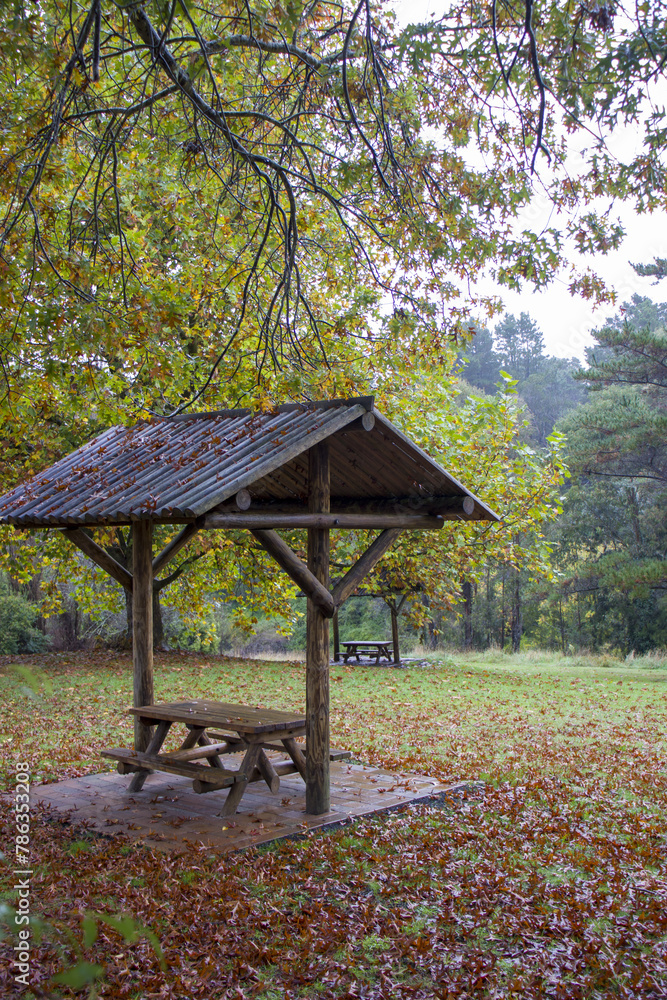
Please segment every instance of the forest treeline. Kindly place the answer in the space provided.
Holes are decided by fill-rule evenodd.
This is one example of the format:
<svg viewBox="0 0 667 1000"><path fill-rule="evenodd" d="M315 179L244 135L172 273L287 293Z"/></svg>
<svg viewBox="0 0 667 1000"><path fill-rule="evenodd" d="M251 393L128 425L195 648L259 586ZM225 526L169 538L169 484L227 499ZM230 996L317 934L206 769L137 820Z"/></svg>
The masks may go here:
<svg viewBox="0 0 667 1000"><path fill-rule="evenodd" d="M565 457L571 474L563 489L563 512L546 530L552 549L552 580L531 579L507 566L489 569L465 604L462 624L448 617L435 624L445 639L478 648L509 643L512 618L521 620L522 644L567 650L584 648L642 652L667 645L667 591L666 546L667 458L666 431L667 405L667 305L636 294L594 333L595 344L587 349L584 366L577 358L556 358L545 353L542 333L528 314L504 316L492 332L481 328L461 355L462 375L474 391L494 392L503 370L511 375L529 416L528 437L536 449L544 448L553 433L565 435Z"/></svg>
<svg viewBox="0 0 667 1000"><path fill-rule="evenodd" d="M268 5L217 4L211 7L42 3L35 19L21 2L0 7L4 99L0 235L0 492L7 492L111 427L190 409L268 408L286 402L377 394L378 409L499 514L500 524L447 520L439 531L404 532L368 579L359 607L381 600L388 631L390 611L425 642L635 649L664 645L663 502L664 337L662 308L638 297L603 326L585 363L546 355L539 329L529 316L508 316L462 343L472 319L496 315L497 297L481 292L490 278L509 289L544 288L559 274L571 293L600 306L615 297L593 267L598 256L619 248L625 231L611 204L642 214L665 211L664 126L649 85L662 85L664 17L649 4L615 20L613 7L506 5L490 23L484 5L452 4L443 16L405 24L383 3ZM270 621L296 643L302 620L296 590L247 533L200 531L153 584L156 643L222 646ZM0 525L0 652L129 639L132 602L58 532L19 531ZM126 570L133 563L130 526L91 529L98 544ZM343 574L370 542L366 534L332 532L333 569ZM639 124L642 138L621 156L605 140ZM638 266L639 274L664 278L664 259ZM553 207L547 225L533 213L536 194ZM155 546L170 543L170 525L156 525ZM287 542L305 553L297 532Z"/></svg>
<svg viewBox="0 0 667 1000"><path fill-rule="evenodd" d="M488 452L501 470L507 462L506 521L494 537L481 535L452 560L453 539L418 550L411 541L390 558L366 595L354 598L341 614L341 638L389 637L397 614L404 652L416 644L483 649L493 645L514 651L530 647L641 653L667 645L667 576L665 572L667 477L667 367L666 304L636 294L598 329L584 360L549 356L538 324L526 313L504 316L492 329L480 328L462 345L442 392L452 409L432 431L435 441L449 435L450 456L481 449L481 430L476 431L474 450L464 436L470 421L486 428ZM278 594L280 583L264 576L260 588L252 553L238 551L236 578L220 588L221 559L204 548L189 555L175 573L155 587L156 644L206 650L287 651L303 648L303 599ZM13 543L22 560L5 559L6 572L0 580L0 653L75 647L92 642L129 643L132 624L118 588L78 565L76 574L42 552L39 573L26 553L26 544ZM258 603L238 628L239 615L251 604L251 591L268 587L276 594ZM545 474L555 451L563 456L570 475ZM185 588L176 604L160 591L174 578ZM112 538L113 556L123 563L131 559L131 548ZM508 518L522 488L522 518ZM560 496L548 503L534 499L556 488ZM181 609L188 601L197 610L188 621ZM510 484L509 463L515 460L520 473ZM208 558L213 568L191 583ZM401 397L401 413L409 415L410 401ZM503 493L497 482L492 492L494 503ZM417 397L415 425L423 423ZM476 471L462 474L467 485ZM497 430L504 423L512 424L509 432ZM440 594L440 578L448 580Z"/></svg>

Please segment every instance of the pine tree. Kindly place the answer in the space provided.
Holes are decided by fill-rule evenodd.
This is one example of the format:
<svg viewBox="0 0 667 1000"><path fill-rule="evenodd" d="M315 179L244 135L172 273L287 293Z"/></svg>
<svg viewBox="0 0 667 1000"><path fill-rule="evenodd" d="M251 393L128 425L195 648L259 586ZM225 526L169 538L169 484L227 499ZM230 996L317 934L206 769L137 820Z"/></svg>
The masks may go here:
<svg viewBox="0 0 667 1000"><path fill-rule="evenodd" d="M490 331L486 328L480 328L474 334L459 357L464 366L463 375L467 382L489 394L493 395L496 390L496 384L500 378L501 360L494 348L494 342Z"/></svg>
<svg viewBox="0 0 667 1000"><path fill-rule="evenodd" d="M508 313L497 325L494 331L494 341L502 366L514 377L520 380L525 379L538 370L544 359L544 344L543 335L536 322L527 313L522 312L518 318Z"/></svg>

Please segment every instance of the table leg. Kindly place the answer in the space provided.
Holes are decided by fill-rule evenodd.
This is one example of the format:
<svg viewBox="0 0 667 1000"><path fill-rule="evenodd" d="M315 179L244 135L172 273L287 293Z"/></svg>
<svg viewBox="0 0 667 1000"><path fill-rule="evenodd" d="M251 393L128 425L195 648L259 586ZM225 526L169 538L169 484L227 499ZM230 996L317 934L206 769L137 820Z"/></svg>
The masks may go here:
<svg viewBox="0 0 667 1000"><path fill-rule="evenodd" d="M198 744L202 736L206 732L205 727L197 726L188 726L189 730L188 734L182 743L178 748L178 750L186 750L194 748L196 744Z"/></svg>
<svg viewBox="0 0 667 1000"><path fill-rule="evenodd" d="M145 752L149 754L158 754L171 727L172 723L164 720L159 722L152 738ZM129 793L135 793L141 791L146 779L150 773L153 773L151 769L144 769L134 774L128 789Z"/></svg>
<svg viewBox="0 0 667 1000"><path fill-rule="evenodd" d="M264 750L262 748L258 756L257 765L259 771L263 778L266 782L272 794L276 794L279 790L280 786L280 779Z"/></svg>
<svg viewBox="0 0 667 1000"><path fill-rule="evenodd" d="M241 780L237 780L231 787L222 809L220 815L224 817L230 816L235 814L237 807L245 791L249 779L258 761L261 748L258 744L250 744L247 750L242 763L237 773L241 776Z"/></svg>
<svg viewBox="0 0 667 1000"><path fill-rule="evenodd" d="M197 739L200 746L207 746L213 743L206 733L207 732L202 732ZM218 755L208 758L210 766L222 769L223 765Z"/></svg>
<svg viewBox="0 0 667 1000"><path fill-rule="evenodd" d="M282 742L286 750L304 781L306 780L306 762L305 757L301 749L297 744L294 738L282 740Z"/></svg>

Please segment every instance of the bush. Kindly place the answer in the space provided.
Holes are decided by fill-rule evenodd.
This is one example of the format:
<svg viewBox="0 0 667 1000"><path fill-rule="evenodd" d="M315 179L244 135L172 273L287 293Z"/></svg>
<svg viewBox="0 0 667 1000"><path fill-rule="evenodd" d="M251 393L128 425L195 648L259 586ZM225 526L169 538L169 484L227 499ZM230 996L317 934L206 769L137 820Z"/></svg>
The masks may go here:
<svg viewBox="0 0 667 1000"><path fill-rule="evenodd" d="M49 645L49 639L34 625L39 616L39 610L24 598L16 594L0 595L0 655L10 655L20 653L35 653L45 651Z"/></svg>

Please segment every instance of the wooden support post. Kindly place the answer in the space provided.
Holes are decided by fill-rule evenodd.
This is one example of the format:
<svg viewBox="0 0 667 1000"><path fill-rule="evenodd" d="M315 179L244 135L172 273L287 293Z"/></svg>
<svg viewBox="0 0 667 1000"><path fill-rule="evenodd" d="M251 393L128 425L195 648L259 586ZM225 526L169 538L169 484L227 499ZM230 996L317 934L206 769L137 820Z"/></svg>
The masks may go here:
<svg viewBox="0 0 667 1000"><path fill-rule="evenodd" d="M133 566L133 656L134 678L134 707L153 704L154 700L153 667L153 593L152 548L152 522L147 519L133 522L132 532ZM143 724L138 715L134 717L134 746L136 751L145 751L150 741L151 727Z"/></svg>
<svg viewBox="0 0 667 1000"><path fill-rule="evenodd" d="M336 663L340 661L340 645L339 630L338 611L336 611L333 616L332 622L333 626L333 644L334 648L333 653L333 658Z"/></svg>
<svg viewBox="0 0 667 1000"><path fill-rule="evenodd" d="M307 604L306 716L306 813L317 815L327 812L330 807L329 672L329 622L319 605L309 597ZM328 442L322 442L309 449L309 512L327 514L330 510L330 483ZM324 588L329 588L329 528L308 528L308 568Z"/></svg>
<svg viewBox="0 0 667 1000"><path fill-rule="evenodd" d="M394 661L396 665L400 665L399 631L398 630L398 616L396 604L393 600L390 605L392 637Z"/></svg>

